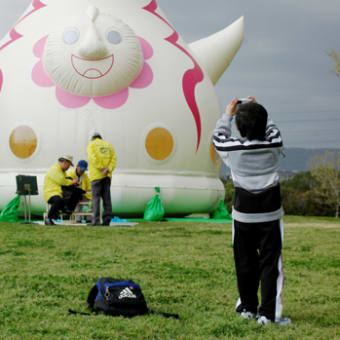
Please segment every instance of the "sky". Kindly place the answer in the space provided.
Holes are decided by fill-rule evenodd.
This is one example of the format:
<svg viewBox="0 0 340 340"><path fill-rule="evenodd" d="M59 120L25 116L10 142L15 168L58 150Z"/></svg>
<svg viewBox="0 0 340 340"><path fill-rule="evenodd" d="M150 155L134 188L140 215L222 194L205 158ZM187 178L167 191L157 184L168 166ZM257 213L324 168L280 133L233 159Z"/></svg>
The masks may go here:
<svg viewBox="0 0 340 340"><path fill-rule="evenodd" d="M168 19L187 43L195 41L210 35L224 28L243 15L245 23L245 39L239 51L227 70L217 83L216 88L222 111L233 97L245 97L253 94L259 102L265 106L271 117L278 125L282 133L285 147L320 148L340 148L340 79L331 70L334 66L334 62L326 53L333 49L340 51L340 7L339 0L283 0L279 1L259 0L158 0L158 5L166 14ZM0 38L6 35L10 29L30 4L31 0L0 0Z"/></svg>

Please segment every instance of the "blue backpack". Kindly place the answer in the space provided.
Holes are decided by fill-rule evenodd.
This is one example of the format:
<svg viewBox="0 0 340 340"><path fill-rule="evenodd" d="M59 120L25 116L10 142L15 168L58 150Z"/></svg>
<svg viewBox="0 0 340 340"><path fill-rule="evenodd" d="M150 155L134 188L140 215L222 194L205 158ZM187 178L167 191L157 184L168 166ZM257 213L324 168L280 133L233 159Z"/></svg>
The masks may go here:
<svg viewBox="0 0 340 340"><path fill-rule="evenodd" d="M132 317L147 314L157 314L168 318L169 317L179 319L179 315L161 312L156 312L149 309L141 289L140 285L131 280L124 280L107 277L99 279L89 292L87 300L87 304L91 312L102 313L113 316L117 316ZM72 314L90 315L92 314L79 312L69 309L69 313Z"/></svg>
<svg viewBox="0 0 340 340"><path fill-rule="evenodd" d="M124 280L112 278L101 278L93 287L90 292L87 299L87 304L91 311L98 313L102 313L114 316L118 316L133 317L139 315L147 314L149 311L143 294L140 286L132 280Z"/></svg>

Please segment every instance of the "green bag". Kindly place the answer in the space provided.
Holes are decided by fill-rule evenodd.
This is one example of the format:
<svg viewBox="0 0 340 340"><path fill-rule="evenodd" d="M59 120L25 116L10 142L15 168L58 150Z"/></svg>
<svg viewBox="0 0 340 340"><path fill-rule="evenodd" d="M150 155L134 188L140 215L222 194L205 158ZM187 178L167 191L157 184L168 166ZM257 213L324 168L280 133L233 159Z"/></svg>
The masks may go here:
<svg viewBox="0 0 340 340"><path fill-rule="evenodd" d="M156 194L147 204L144 213L144 220L149 221L160 221L163 219L164 215L164 208L163 206L159 195L160 189L159 187L155 187Z"/></svg>
<svg viewBox="0 0 340 340"><path fill-rule="evenodd" d="M18 222L18 210L20 203L20 195L17 195L16 197L7 204L1 212L0 217L0 222L9 222L13 223Z"/></svg>
<svg viewBox="0 0 340 340"><path fill-rule="evenodd" d="M230 220L231 218L229 213L225 205L223 200L220 200L218 208L213 212L211 218L214 219L226 219Z"/></svg>

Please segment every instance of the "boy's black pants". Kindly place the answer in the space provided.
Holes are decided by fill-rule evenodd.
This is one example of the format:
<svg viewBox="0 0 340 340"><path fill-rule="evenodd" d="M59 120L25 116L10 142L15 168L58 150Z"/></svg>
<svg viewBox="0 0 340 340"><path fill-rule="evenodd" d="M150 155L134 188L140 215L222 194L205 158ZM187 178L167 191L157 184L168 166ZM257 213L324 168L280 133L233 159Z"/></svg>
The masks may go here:
<svg viewBox="0 0 340 340"><path fill-rule="evenodd" d="M283 283L282 258L281 259L282 241L282 224L280 220L257 223L245 223L233 220L233 230L234 234L233 241L234 257L237 277L237 281L240 298L241 306L247 310L265 316L273 321L281 317L282 309L281 295ZM258 304L259 304L257 292L261 283L261 305L258 311Z"/></svg>

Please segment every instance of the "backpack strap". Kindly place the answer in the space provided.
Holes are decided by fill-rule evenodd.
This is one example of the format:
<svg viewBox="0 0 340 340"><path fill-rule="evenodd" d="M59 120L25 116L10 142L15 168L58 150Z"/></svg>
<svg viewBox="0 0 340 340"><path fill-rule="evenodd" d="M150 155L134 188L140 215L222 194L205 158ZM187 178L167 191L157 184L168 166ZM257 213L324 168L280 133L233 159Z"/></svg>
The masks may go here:
<svg viewBox="0 0 340 340"><path fill-rule="evenodd" d="M68 310L69 314L71 314L76 315L74 314L83 315L90 316L94 314L88 313L87 313L75 311L71 309Z"/></svg>
<svg viewBox="0 0 340 340"><path fill-rule="evenodd" d="M153 314L160 315L166 318L169 318L180 319L180 318L179 314L175 314L162 312L158 312L153 310L149 310L148 313L149 314Z"/></svg>
<svg viewBox="0 0 340 340"><path fill-rule="evenodd" d="M152 311L154 310L149 310L147 314L153 314L160 315L166 318L169 318L180 319L180 317L178 314L174 314L162 312ZM69 314L76 315L91 316L95 315L94 314L82 312L75 311L71 309L68 310Z"/></svg>

